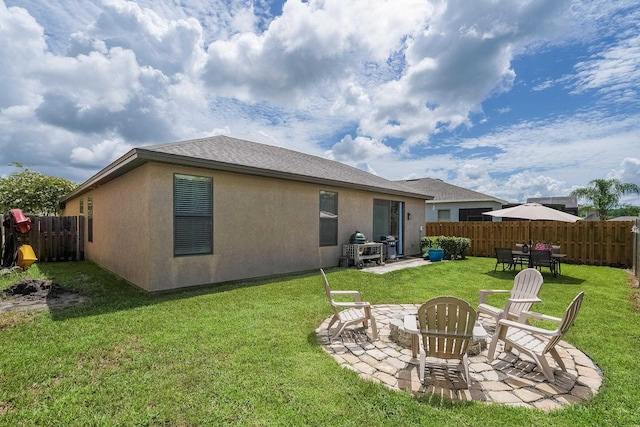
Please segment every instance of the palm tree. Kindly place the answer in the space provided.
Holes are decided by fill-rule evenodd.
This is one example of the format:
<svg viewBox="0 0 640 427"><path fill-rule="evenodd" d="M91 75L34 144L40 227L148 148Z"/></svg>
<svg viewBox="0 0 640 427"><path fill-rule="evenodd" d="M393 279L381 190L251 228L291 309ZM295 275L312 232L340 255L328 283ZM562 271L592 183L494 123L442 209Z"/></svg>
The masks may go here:
<svg viewBox="0 0 640 427"><path fill-rule="evenodd" d="M632 183L623 183L617 179L596 179L589 182L590 187L575 189L570 195L580 198L590 200L600 219L605 221L608 211L614 208L618 205L619 200L622 195L631 193L640 194L640 187Z"/></svg>

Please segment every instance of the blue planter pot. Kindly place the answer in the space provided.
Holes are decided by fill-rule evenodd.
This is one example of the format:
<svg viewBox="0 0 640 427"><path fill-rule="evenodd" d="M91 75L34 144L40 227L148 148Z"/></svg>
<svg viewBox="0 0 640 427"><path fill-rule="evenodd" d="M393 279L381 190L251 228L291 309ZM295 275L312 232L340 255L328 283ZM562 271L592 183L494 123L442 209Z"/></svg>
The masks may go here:
<svg viewBox="0 0 640 427"><path fill-rule="evenodd" d="M442 249L429 249L428 252L430 261L435 262L442 261L442 260L444 256L444 250Z"/></svg>

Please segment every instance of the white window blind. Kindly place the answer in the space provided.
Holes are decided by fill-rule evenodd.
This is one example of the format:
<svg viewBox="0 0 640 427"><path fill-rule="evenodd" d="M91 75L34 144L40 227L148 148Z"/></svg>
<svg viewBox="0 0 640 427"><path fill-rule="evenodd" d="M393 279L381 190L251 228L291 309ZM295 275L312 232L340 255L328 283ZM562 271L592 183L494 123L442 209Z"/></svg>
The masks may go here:
<svg viewBox="0 0 640 427"><path fill-rule="evenodd" d="M213 178L174 174L174 255L179 256L208 254L213 253Z"/></svg>

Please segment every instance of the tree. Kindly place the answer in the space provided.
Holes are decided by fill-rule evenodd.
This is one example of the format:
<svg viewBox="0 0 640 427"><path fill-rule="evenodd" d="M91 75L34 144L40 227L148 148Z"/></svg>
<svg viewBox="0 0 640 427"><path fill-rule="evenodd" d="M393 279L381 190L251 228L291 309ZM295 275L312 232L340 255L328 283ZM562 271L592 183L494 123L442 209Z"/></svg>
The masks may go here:
<svg viewBox="0 0 640 427"><path fill-rule="evenodd" d="M640 207L627 204L623 204L619 208L613 209L610 213L611 217L634 216L640 216Z"/></svg>
<svg viewBox="0 0 640 427"><path fill-rule="evenodd" d="M0 215L7 212L11 209L17 208L26 213L43 215L60 214L59 200L65 195L77 187L76 183L63 178L49 176L29 170L19 163L13 162L11 166L19 167L21 171L13 173L7 177L0 177Z"/></svg>
<svg viewBox="0 0 640 427"><path fill-rule="evenodd" d="M592 208L596 210L597 214L601 220L605 220L609 211L618 206L619 200L622 195L631 193L640 194L640 186L630 183L623 183L616 179L596 179L589 182L590 187L575 189L570 195L583 199L586 199L592 202Z"/></svg>

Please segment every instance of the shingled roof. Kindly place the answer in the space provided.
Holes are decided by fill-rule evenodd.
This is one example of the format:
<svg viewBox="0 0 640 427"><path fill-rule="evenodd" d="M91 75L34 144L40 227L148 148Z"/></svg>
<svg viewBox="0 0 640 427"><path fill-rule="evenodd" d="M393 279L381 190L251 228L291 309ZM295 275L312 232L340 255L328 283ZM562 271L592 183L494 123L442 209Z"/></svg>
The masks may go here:
<svg viewBox="0 0 640 427"><path fill-rule="evenodd" d="M206 138L148 146L133 149L86 181L64 198L63 202L111 180L147 162L169 163L202 168L247 174L365 190L423 199L429 199L423 193L394 181L387 180L383 178L339 162L283 148L224 136L214 136Z"/></svg>
<svg viewBox="0 0 640 427"><path fill-rule="evenodd" d="M461 187L446 183L439 179L425 178L416 179L396 181L408 187L420 192L433 196L433 200L429 203L462 202L477 202L482 201L497 202L503 204L508 203L498 198L481 193Z"/></svg>
<svg viewBox="0 0 640 427"><path fill-rule="evenodd" d="M573 196L562 196L558 197L537 197L527 198L527 203L531 202L546 205L564 205L565 208L578 208L578 201L577 197Z"/></svg>

